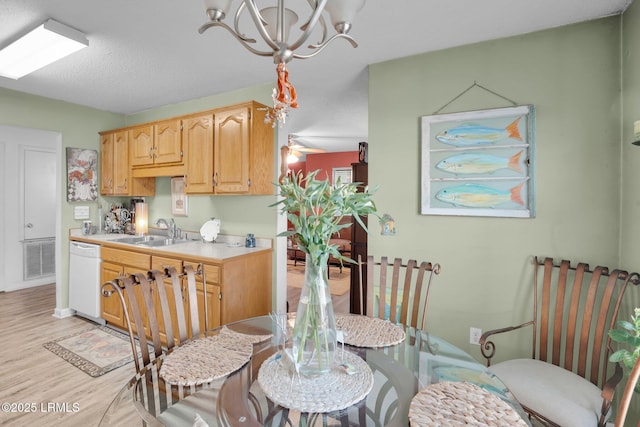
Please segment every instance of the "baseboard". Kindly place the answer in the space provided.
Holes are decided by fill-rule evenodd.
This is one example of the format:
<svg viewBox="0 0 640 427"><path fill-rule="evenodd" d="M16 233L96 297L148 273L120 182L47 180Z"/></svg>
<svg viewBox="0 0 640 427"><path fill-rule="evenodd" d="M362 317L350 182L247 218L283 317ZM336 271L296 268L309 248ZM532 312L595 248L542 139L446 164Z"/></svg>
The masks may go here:
<svg viewBox="0 0 640 427"><path fill-rule="evenodd" d="M74 315L75 315L75 310L68 308L62 309L56 308L53 313L53 317L61 319L64 318L70 317Z"/></svg>

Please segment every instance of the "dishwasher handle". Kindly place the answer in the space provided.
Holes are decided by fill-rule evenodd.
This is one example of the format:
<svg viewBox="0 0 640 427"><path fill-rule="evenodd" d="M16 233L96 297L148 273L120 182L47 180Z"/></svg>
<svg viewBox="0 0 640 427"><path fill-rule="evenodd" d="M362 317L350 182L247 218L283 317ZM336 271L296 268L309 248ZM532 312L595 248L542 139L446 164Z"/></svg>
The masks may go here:
<svg viewBox="0 0 640 427"><path fill-rule="evenodd" d="M100 252L101 246L97 245L80 242L71 242L70 247L70 255L76 255L85 257L96 258L100 258Z"/></svg>

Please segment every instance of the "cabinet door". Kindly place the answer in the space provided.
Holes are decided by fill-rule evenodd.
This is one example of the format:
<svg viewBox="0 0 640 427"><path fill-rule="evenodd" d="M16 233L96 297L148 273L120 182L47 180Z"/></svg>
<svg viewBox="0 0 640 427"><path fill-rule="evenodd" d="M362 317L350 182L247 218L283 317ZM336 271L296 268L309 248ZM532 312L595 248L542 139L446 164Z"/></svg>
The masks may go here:
<svg viewBox="0 0 640 427"><path fill-rule="evenodd" d="M114 195L129 195L129 169L128 142L128 131L120 131L115 133L113 142L114 150L113 165Z"/></svg>
<svg viewBox="0 0 640 427"><path fill-rule="evenodd" d="M232 193L236 194L249 192L250 132L249 120L250 116L250 107L242 107L235 109L216 111L215 118L214 149L214 185L216 194Z"/></svg>
<svg viewBox="0 0 640 427"><path fill-rule="evenodd" d="M101 161L100 184L100 191L102 195L109 195L113 194L113 173L114 151L114 144L113 133L105 134L100 136L101 142Z"/></svg>
<svg viewBox="0 0 640 427"><path fill-rule="evenodd" d="M108 297L101 294L100 298L101 302L101 317L111 325L121 328L126 328L122 305L117 292ZM101 283L103 284L116 278L123 273L123 266L103 261L101 265Z"/></svg>
<svg viewBox="0 0 640 427"><path fill-rule="evenodd" d="M221 300L222 296L220 283L221 279L221 267L216 265L205 265L203 267L207 285L207 298L208 328L210 329L221 326ZM204 304L204 295L199 296L199 304ZM204 320L204 310L201 319L202 323Z"/></svg>
<svg viewBox="0 0 640 427"><path fill-rule="evenodd" d="M153 164L154 158L154 150L153 127L149 125L147 126L140 126L129 130L129 136L130 162L131 166L137 166Z"/></svg>
<svg viewBox="0 0 640 427"><path fill-rule="evenodd" d="M182 162L183 158L181 123L181 119L174 119L161 122L154 125L154 139L155 143L154 152L154 164L177 163Z"/></svg>
<svg viewBox="0 0 640 427"><path fill-rule="evenodd" d="M220 287L216 285L207 284L207 293L206 297L207 304L208 322L207 326L209 330L220 326ZM201 330L205 331L204 314L204 289L202 285L202 281L198 280L196 285L198 305L199 307L199 322Z"/></svg>
<svg viewBox="0 0 640 427"><path fill-rule="evenodd" d="M213 193L213 116L209 114L204 116L192 117L183 120L183 139L185 154L186 171L185 178L185 192L193 194L196 193Z"/></svg>

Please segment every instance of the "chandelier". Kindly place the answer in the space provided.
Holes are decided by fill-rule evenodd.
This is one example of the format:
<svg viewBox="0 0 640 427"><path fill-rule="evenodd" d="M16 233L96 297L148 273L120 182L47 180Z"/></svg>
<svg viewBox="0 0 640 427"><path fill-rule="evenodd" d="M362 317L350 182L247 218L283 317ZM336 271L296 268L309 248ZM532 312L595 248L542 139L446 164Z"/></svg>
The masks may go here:
<svg viewBox="0 0 640 427"><path fill-rule="evenodd" d="M278 83L273 92L274 109L267 114L267 119L273 122L284 123L290 109L298 107L296 92L289 80L286 64L295 58L300 59L310 58L318 54L329 44L339 38L346 39L353 47L357 47L357 42L348 34L352 26L353 19L359 10L364 6L365 0L305 0L309 7L308 17L299 28L300 32L296 40L289 41L290 32L299 19L300 11L286 8L283 0L277 0L277 5L259 9L255 0L239 0L233 22L233 28L223 22L228 15L234 0L204 0L209 21L199 28L200 35L211 27L222 27L232 34L241 45L254 54L261 56L272 56L277 69ZM241 18L248 13L263 43L261 47L257 47L257 40L246 35L240 30ZM336 33L329 37L324 12L328 14ZM307 45L308 40L316 28L320 28L321 38ZM293 4L305 6L305 1L293 0Z"/></svg>

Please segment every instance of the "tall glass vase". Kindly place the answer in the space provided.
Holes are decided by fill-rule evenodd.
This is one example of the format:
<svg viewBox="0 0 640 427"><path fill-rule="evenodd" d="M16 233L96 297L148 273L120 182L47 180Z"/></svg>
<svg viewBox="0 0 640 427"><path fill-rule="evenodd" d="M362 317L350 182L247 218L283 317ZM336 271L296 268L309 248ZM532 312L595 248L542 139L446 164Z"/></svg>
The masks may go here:
<svg viewBox="0 0 640 427"><path fill-rule="evenodd" d="M336 324L328 282L327 271L327 263L329 254L323 254L314 263L311 256L307 253L306 257L304 281L297 310L293 333L293 342L292 354L297 368L302 375L311 376L327 373L333 368L336 349Z"/></svg>

